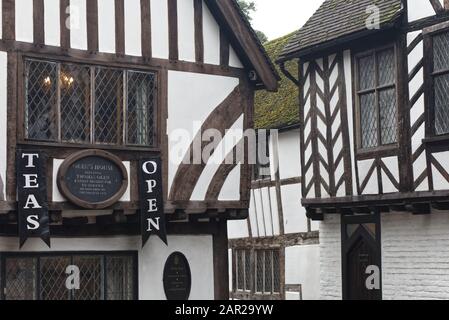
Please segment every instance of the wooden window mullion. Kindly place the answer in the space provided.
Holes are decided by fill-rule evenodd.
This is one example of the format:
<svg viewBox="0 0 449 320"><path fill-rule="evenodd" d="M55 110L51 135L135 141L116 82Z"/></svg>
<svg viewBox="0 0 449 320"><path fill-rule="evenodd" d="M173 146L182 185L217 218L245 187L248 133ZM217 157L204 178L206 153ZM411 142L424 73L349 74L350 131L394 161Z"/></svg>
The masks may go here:
<svg viewBox="0 0 449 320"><path fill-rule="evenodd" d="M61 110L61 80L60 82L61 76L61 63L57 63L57 70L56 75L57 73L56 80L57 93L56 110L56 116L57 136L57 141L60 142L62 141L62 137Z"/></svg>
<svg viewBox="0 0 449 320"><path fill-rule="evenodd" d="M95 84L95 80L96 68L92 66L91 68L90 66L91 90L91 95L90 116L90 140L91 144L95 144L95 107L96 103L95 98L96 100L96 94L95 90L96 90Z"/></svg>

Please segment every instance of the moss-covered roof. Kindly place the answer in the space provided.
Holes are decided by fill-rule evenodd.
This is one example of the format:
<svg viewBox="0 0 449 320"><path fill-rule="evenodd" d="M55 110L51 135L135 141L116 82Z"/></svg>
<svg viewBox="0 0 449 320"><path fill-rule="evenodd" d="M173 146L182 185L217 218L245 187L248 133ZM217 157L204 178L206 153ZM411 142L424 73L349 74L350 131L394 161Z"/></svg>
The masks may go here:
<svg viewBox="0 0 449 320"><path fill-rule="evenodd" d="M299 122L299 113L298 90L295 84L286 78L279 69L279 66L276 66L281 77L278 92L272 93L262 90L257 92L255 98L255 125L256 129L279 129L298 124ZM266 43L265 48L271 59L275 61L282 50L296 33L292 33L285 36ZM293 61L288 61L285 66L290 73L295 76L298 74L298 64Z"/></svg>

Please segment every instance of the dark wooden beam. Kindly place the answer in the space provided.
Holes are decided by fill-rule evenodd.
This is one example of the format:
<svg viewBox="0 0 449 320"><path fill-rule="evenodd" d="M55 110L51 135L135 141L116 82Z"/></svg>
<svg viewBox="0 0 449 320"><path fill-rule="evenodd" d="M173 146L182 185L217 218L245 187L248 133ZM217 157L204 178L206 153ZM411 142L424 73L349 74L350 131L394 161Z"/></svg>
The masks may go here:
<svg viewBox="0 0 449 320"><path fill-rule="evenodd" d="M70 20L70 14L68 10L70 6L70 0L60 0L60 44L63 49L69 49L71 40L70 39L70 30L68 24Z"/></svg>
<svg viewBox="0 0 449 320"><path fill-rule="evenodd" d="M194 17L195 39L195 54L197 63L204 63L204 45L203 22L203 0L194 0Z"/></svg>
<svg viewBox="0 0 449 320"><path fill-rule="evenodd" d="M141 25L142 47L142 56L146 58L152 58L152 51L151 20L151 6L149 0L141 0Z"/></svg>
<svg viewBox="0 0 449 320"><path fill-rule="evenodd" d="M7 40L14 40L15 38L15 0L3 0L2 3L2 39Z"/></svg>
<svg viewBox="0 0 449 320"><path fill-rule="evenodd" d="M88 50L92 52L96 52L99 50L98 17L98 0L90 0L86 2L87 8L86 7L87 13L87 42Z"/></svg>
<svg viewBox="0 0 449 320"><path fill-rule="evenodd" d="M220 28L220 65L224 67L225 67L229 66L230 52L230 44L229 42L226 34L222 28Z"/></svg>
<svg viewBox="0 0 449 320"><path fill-rule="evenodd" d="M44 44L45 42L44 25L44 0L34 0L33 3L33 31L34 37L33 37L35 45L36 44Z"/></svg>
<svg viewBox="0 0 449 320"><path fill-rule="evenodd" d="M169 26L169 59L173 61L179 60L178 39L178 15L177 0L168 0L168 10L169 18L168 16Z"/></svg>
<svg viewBox="0 0 449 320"><path fill-rule="evenodd" d="M116 22L115 28L116 38L115 36L116 44L116 53L119 55L124 55L125 53L125 36L124 15L124 0L115 0L115 24Z"/></svg>

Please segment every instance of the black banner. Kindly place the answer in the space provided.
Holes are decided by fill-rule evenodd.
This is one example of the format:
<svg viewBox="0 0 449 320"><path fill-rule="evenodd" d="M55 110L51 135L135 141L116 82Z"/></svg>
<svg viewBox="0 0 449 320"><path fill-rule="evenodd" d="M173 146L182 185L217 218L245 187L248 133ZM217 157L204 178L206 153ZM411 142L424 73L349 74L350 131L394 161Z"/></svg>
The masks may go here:
<svg viewBox="0 0 449 320"><path fill-rule="evenodd" d="M46 159L46 155L38 151L30 151L18 150L16 156L17 187L18 197L18 221L19 227L20 249L29 237L40 237L50 248L50 232L47 193L45 167Z"/></svg>
<svg viewBox="0 0 449 320"><path fill-rule="evenodd" d="M142 246L146 246L145 245L151 235L155 234L166 244L168 244L167 240L166 225L164 209L162 179L162 163L160 158L148 158L150 159L141 160L139 164L139 184L141 223Z"/></svg>

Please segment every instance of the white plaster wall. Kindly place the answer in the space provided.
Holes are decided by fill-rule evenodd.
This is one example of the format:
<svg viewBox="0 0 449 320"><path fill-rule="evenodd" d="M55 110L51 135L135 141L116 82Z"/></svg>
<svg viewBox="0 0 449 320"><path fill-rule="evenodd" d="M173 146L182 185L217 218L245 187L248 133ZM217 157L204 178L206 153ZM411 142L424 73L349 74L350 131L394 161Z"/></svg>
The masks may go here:
<svg viewBox="0 0 449 320"><path fill-rule="evenodd" d="M438 299L447 300L449 296L449 215L445 212L435 212L430 215L415 215L403 213L395 213L383 214L381 218L382 228L382 272L383 300L417 300Z"/></svg>
<svg viewBox="0 0 449 320"><path fill-rule="evenodd" d="M152 50L152 54L154 58L168 59L169 55L169 43L168 20L168 2L165 0L151 0L151 29Z"/></svg>
<svg viewBox="0 0 449 320"><path fill-rule="evenodd" d="M60 46L60 0L44 0L44 21L45 45Z"/></svg>
<svg viewBox="0 0 449 320"><path fill-rule="evenodd" d="M239 83L239 79L237 78L172 71L168 71L168 125L167 129L169 138L169 154L168 191L170 189L178 167L182 160L195 135L199 132L202 124L218 105L223 102Z"/></svg>
<svg viewBox="0 0 449 320"><path fill-rule="evenodd" d="M319 263L320 265L319 245L312 245L308 246L299 246L289 247L285 249L285 278L286 284L302 284L302 290L303 300L318 300L320 297L320 272ZM295 300L299 299L299 294L295 294L289 293L287 300Z"/></svg>
<svg viewBox="0 0 449 320"><path fill-rule="evenodd" d="M1 187L0 193L5 194L6 190L6 182L7 160L7 52L0 52L0 70L3 72L0 72L0 129L1 127L0 136L0 176L3 183Z"/></svg>
<svg viewBox="0 0 449 320"><path fill-rule="evenodd" d="M251 227L252 235L255 237L259 237L260 235L258 223L257 210L257 200L255 194L255 190L251 190L250 203L249 214L249 218Z"/></svg>
<svg viewBox="0 0 449 320"><path fill-rule="evenodd" d="M204 62L208 64L213 64L218 65L220 62L220 28L209 9L205 3L203 3L203 24L204 46Z"/></svg>
<svg viewBox="0 0 449 320"><path fill-rule="evenodd" d="M70 0L70 34L71 48L83 50L87 50L87 28L86 5L86 0Z"/></svg>
<svg viewBox="0 0 449 320"><path fill-rule="evenodd" d="M360 185L362 185L362 184L368 176L368 174L374 162L374 158L369 160L357 161L359 175ZM378 179L377 173L377 169L376 168L370 177L366 186L362 193L362 194L366 195L367 194L379 194Z"/></svg>
<svg viewBox="0 0 449 320"><path fill-rule="evenodd" d="M234 47L230 46L230 53L229 60L229 64L231 67L240 68L244 68L244 67L236 52L233 48Z"/></svg>
<svg viewBox="0 0 449 320"><path fill-rule="evenodd" d="M238 220L234 221L228 221L228 238L230 239L234 239L247 238L251 235L249 235L248 224L247 220Z"/></svg>
<svg viewBox="0 0 449 320"><path fill-rule="evenodd" d="M241 197L240 196L241 169L241 165L237 165L231 172L227 178L223 186L218 198L219 201L239 201Z"/></svg>
<svg viewBox="0 0 449 320"><path fill-rule="evenodd" d="M82 238L51 238L52 246L51 250L39 239L29 239L22 248L21 252L32 252L91 251L138 251L139 300L166 300L162 282L164 265L169 255L174 252L180 252L185 255L190 265L192 277L192 286L190 300L212 300L214 296L213 253L213 241L212 236L168 236L168 247L156 237L151 237L146 245L142 250L140 237ZM19 240L15 238L0 238L0 252L19 252L18 247Z"/></svg>
<svg viewBox="0 0 449 320"><path fill-rule="evenodd" d="M142 56L141 39L141 19L140 4L140 0L126 0L124 3L124 14L125 36L125 52L127 55L138 56Z"/></svg>
<svg viewBox="0 0 449 320"><path fill-rule="evenodd" d="M53 175L52 188L53 192L52 194L53 202L64 202L68 200L60 193L57 184L57 178L58 172L60 167L64 161L63 159L53 159ZM127 202L131 201L131 188L129 183L128 187L121 199L118 201L123 202ZM124 166L127 171L129 179L132 179L130 165L131 167L131 165L129 161L126 161L122 162Z"/></svg>
<svg viewBox="0 0 449 320"><path fill-rule="evenodd" d="M98 0L98 15L99 51L101 52L112 53L116 53L115 42L116 41L115 34L115 0Z"/></svg>
<svg viewBox="0 0 449 320"><path fill-rule="evenodd" d="M340 216L336 215L326 215L324 219L320 224L320 299L325 300L342 300L342 285L341 254L341 233Z"/></svg>
<svg viewBox="0 0 449 320"><path fill-rule="evenodd" d="M178 41L179 59L181 60L194 62L196 61L195 54L195 37L194 14L194 0L183 0L177 2L178 10Z"/></svg>
<svg viewBox="0 0 449 320"><path fill-rule="evenodd" d="M33 0L15 0L15 26L16 40L26 42L33 42Z"/></svg>
<svg viewBox="0 0 449 320"><path fill-rule="evenodd" d="M300 147L300 134L299 130L292 130L288 131L279 133L278 145L279 151L279 168L280 178L283 179L292 178L301 176L301 170Z"/></svg>
<svg viewBox="0 0 449 320"><path fill-rule="evenodd" d="M429 0L408 0L408 18L409 22L435 15L435 12ZM444 0L438 0L442 5L444 8Z"/></svg>
<svg viewBox="0 0 449 320"><path fill-rule="evenodd" d="M297 184L293 185L281 186L282 202L283 212L285 233L292 233L307 232L307 221L306 212L304 208L301 204L301 184Z"/></svg>

